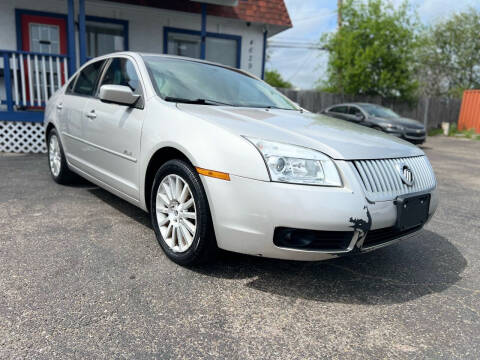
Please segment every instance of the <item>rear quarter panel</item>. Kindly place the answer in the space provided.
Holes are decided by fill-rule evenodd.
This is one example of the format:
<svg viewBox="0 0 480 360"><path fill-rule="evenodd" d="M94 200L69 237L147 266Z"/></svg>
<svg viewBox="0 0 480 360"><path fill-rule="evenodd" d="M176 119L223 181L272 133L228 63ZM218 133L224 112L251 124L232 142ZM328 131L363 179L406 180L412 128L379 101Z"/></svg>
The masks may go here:
<svg viewBox="0 0 480 360"><path fill-rule="evenodd" d="M64 95L65 89L65 86L56 91L48 101L47 101L44 113L44 121L43 123L46 137L46 131L47 127L51 124L58 129L60 119L56 110L56 106L59 101ZM61 137L61 134L58 135Z"/></svg>

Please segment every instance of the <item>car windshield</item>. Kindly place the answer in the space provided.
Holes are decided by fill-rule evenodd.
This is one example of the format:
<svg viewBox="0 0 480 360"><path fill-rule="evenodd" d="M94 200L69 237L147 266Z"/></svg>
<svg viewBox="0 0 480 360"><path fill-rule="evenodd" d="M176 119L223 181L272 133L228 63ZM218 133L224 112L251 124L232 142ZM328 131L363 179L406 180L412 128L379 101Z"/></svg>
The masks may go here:
<svg viewBox="0 0 480 360"><path fill-rule="evenodd" d="M400 116L392 110L381 106L369 104L362 104L361 106L369 115L382 118L397 118Z"/></svg>
<svg viewBox="0 0 480 360"><path fill-rule="evenodd" d="M158 96L167 101L192 103L204 105L225 105L245 107L277 108L291 110L298 110L299 108L276 90L264 82L237 71L220 66L203 63L186 59L168 58L157 56L144 56L145 63Z"/></svg>

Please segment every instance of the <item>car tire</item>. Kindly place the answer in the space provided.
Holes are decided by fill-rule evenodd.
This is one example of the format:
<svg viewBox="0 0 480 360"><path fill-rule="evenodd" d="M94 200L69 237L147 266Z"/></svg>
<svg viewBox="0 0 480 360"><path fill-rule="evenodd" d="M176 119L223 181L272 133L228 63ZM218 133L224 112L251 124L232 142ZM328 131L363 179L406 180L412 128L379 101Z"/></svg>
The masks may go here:
<svg viewBox="0 0 480 360"><path fill-rule="evenodd" d="M47 142L48 162L51 176L56 183L64 185L72 183L76 177L75 175L68 167L63 149L60 138L57 133L56 129L52 128L49 132L47 136Z"/></svg>
<svg viewBox="0 0 480 360"><path fill-rule="evenodd" d="M157 240L167 256L175 263L186 266L200 264L210 261L216 257L218 250L215 238L207 197L199 176L194 167L184 161L175 159L168 161L159 168L155 176L152 187L150 203L151 220Z"/></svg>

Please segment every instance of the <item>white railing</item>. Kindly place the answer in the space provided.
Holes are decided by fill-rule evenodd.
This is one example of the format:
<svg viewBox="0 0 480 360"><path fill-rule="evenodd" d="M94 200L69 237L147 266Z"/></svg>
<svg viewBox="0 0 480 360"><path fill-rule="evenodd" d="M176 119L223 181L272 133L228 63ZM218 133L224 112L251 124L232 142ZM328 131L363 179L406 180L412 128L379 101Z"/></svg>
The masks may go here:
<svg viewBox="0 0 480 360"><path fill-rule="evenodd" d="M56 90L62 86L68 78L68 67L66 55L58 55L20 51L0 50L0 55L3 60L4 88L4 98L1 99L1 104L6 106L8 112L26 110L33 110L44 107L48 99L53 95Z"/></svg>

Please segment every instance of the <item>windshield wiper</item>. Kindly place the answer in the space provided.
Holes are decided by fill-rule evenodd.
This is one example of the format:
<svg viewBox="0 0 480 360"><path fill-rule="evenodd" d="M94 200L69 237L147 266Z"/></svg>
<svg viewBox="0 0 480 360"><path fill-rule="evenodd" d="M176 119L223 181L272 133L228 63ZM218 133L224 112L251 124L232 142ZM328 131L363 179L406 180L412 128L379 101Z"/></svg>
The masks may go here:
<svg viewBox="0 0 480 360"><path fill-rule="evenodd" d="M206 99L197 98L199 99L187 99L185 98L173 97L168 96L164 98L165 101L183 103L191 104L208 105L218 105L237 106L235 105L218 101L214 100Z"/></svg>
<svg viewBox="0 0 480 360"><path fill-rule="evenodd" d="M273 105L268 105L254 104L252 105L244 105L247 107L257 108L270 109L288 110L299 110L301 109L290 108L286 108L280 107Z"/></svg>

